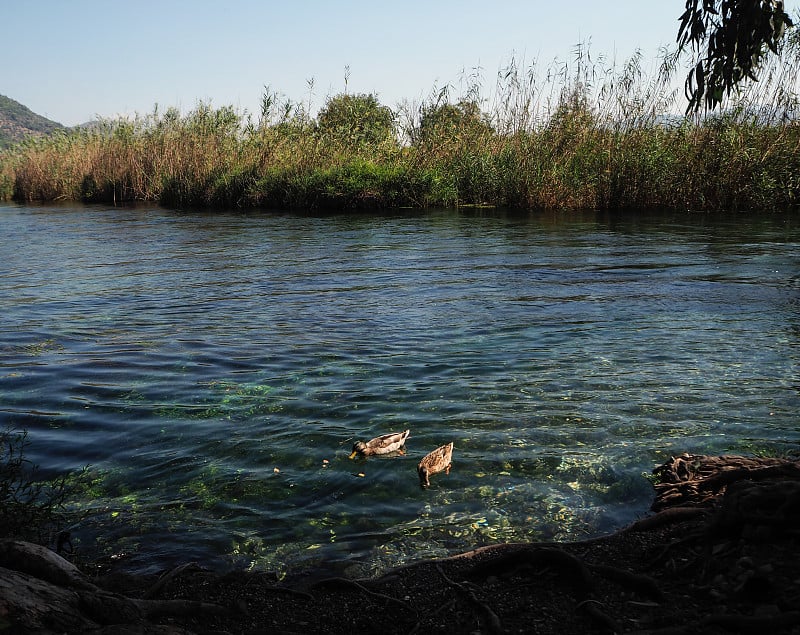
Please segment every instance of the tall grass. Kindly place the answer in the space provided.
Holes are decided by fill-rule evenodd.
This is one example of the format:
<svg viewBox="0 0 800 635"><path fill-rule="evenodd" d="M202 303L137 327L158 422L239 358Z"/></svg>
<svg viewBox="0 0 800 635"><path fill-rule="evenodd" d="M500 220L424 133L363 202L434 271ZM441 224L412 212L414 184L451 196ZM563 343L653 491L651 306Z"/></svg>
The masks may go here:
<svg viewBox="0 0 800 635"><path fill-rule="evenodd" d="M364 127L367 121L384 126L386 110L371 96L335 96L315 119L308 108L265 90L258 120L228 107L217 108L201 103L185 116L172 109L129 120L103 122L95 128L33 139L0 154L0 197L25 201L70 200L100 202L151 201L174 207L191 206L335 209L485 205L532 209L547 208L761 210L796 207L800 193L800 166L797 87L800 67L800 42L795 34L787 42L781 59L773 58L755 82L724 104L720 114L705 117L676 115L682 111L678 59L666 49L650 70L639 53L620 65L593 58L587 46L577 46L570 61L543 68L512 58L487 91L481 72L466 74L460 90L445 86L420 103L402 103L389 119L396 126L389 136Z"/></svg>

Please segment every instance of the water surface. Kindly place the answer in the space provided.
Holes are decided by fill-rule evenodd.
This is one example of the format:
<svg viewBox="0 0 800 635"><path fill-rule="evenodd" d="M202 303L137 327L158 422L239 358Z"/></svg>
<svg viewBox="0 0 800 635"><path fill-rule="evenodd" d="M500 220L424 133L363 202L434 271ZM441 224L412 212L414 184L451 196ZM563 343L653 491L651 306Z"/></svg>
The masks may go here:
<svg viewBox="0 0 800 635"><path fill-rule="evenodd" d="M799 448L800 225L793 216L711 217L697 214L609 217L592 214L411 213L347 216L191 213L145 208L0 206L0 423L29 431L28 456L48 474L89 465L93 483L81 504L87 517L71 529L84 556L114 555L131 570L152 571L194 558L219 567L266 567L282 572L323 565L356 576L422 556L441 555L500 540L576 540L611 531L645 513L653 495L645 474L675 452L788 452ZM406 456L350 461L347 457L354 440L411 428ZM415 465L426 452L447 441L455 441L454 468L425 491L418 486Z"/></svg>

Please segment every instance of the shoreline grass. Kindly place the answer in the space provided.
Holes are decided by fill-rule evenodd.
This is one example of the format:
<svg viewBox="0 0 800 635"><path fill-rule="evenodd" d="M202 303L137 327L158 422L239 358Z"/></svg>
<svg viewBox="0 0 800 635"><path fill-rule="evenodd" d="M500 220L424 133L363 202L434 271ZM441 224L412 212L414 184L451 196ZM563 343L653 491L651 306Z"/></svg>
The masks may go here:
<svg viewBox="0 0 800 635"><path fill-rule="evenodd" d="M33 202L65 200L103 203L148 202L174 207L268 208L326 210L359 210L398 207L422 208L479 205L524 209L617 209L768 210L796 208L800 199L800 129L797 122L800 49L797 36L791 36L782 54L762 70L761 79L727 102L721 113L705 117L676 116L675 57L666 50L653 77L643 71L641 55L635 56L617 69L592 60L586 48L577 46L573 62L539 80L535 65L525 67L514 59L499 73L490 97L483 97L480 79L475 79L455 100L443 89L418 105L402 104L395 112L380 104L375 96L342 94L330 97L316 118L309 116L306 108L265 90L259 121L228 107L215 108L203 103L184 116L173 108L131 120L105 121L93 129L71 131L32 139L0 153L0 199Z"/></svg>

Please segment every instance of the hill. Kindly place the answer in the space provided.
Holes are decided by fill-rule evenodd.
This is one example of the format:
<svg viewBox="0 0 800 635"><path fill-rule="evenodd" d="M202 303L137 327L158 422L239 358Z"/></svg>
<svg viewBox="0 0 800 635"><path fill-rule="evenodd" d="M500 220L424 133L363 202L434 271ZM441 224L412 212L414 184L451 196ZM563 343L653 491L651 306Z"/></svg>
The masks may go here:
<svg viewBox="0 0 800 635"><path fill-rule="evenodd" d="M22 140L28 136L35 135L46 135L58 130L66 129L60 124L50 120L35 113L25 106L3 95L0 95L0 149L7 147Z"/></svg>

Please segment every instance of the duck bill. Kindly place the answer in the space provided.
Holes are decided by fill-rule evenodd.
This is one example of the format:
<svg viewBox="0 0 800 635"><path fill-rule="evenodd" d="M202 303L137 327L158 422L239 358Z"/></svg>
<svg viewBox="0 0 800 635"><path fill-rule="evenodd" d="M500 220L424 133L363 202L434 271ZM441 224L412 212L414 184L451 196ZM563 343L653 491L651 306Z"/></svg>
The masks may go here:
<svg viewBox="0 0 800 635"><path fill-rule="evenodd" d="M353 459L356 457L357 453L358 452L354 450L349 456L348 458L352 460Z"/></svg>

